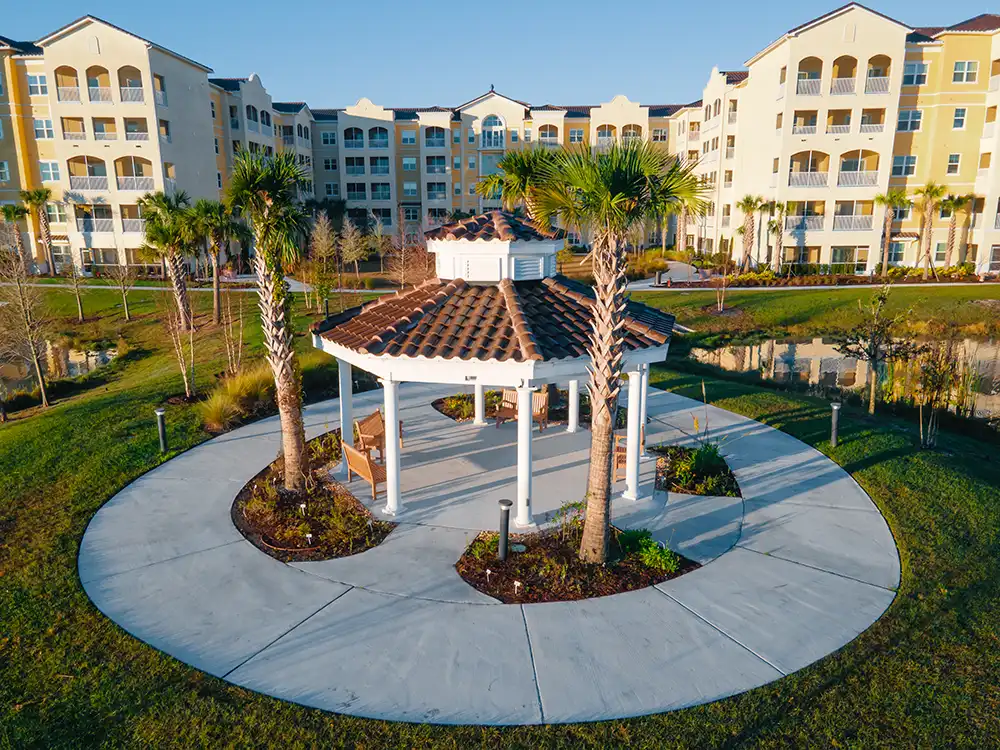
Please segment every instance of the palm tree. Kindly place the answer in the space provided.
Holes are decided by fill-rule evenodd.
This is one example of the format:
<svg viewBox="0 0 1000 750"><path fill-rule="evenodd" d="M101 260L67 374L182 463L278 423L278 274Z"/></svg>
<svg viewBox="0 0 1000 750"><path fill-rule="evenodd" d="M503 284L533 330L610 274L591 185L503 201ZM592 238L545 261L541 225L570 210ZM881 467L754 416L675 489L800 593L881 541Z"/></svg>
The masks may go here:
<svg viewBox="0 0 1000 750"><path fill-rule="evenodd" d="M476 193L488 199L500 199L505 209L512 211L523 205L530 219L538 219L535 203L535 195L542 177L551 167L555 160L556 151L541 147L510 151L497 163L498 171L479 181L476 185Z"/></svg>
<svg viewBox="0 0 1000 750"><path fill-rule="evenodd" d="M940 202L941 208L949 211L949 226L947 238L945 261L944 264L946 268L951 266L958 233L958 214L966 209L975 197L971 195L958 195L950 194Z"/></svg>
<svg viewBox="0 0 1000 750"><path fill-rule="evenodd" d="M255 251L252 261L257 281L262 327L268 362L273 373L282 432L285 489L298 493L304 488L307 458L302 411L302 400L299 368L293 347L290 304L291 300L284 274L284 266L293 264L301 255L301 246L308 229L308 215L297 200L299 187L309 177L291 152L282 152L270 157L243 150L235 159L228 197L229 203L245 217L253 234Z"/></svg>
<svg viewBox="0 0 1000 750"><path fill-rule="evenodd" d="M771 266L775 273L780 273L782 260L782 245L784 233L784 223L787 210L787 203L779 201L769 201L768 210L771 217L767 222L766 229L768 238L773 237L775 242L771 259Z"/></svg>
<svg viewBox="0 0 1000 750"><path fill-rule="evenodd" d="M702 187L690 168L647 141L614 141L609 149L596 152L584 147L555 152L536 183L532 183L530 200L536 219L544 226L552 226L557 217L563 226L579 227L591 235L594 276L593 328L588 349L591 360L589 390L592 409L591 452L586 515L580 556L585 562L605 563L608 549L613 417L617 410L623 351L623 316L625 308L625 242L632 229L663 213L666 203L700 200Z"/></svg>
<svg viewBox="0 0 1000 750"><path fill-rule="evenodd" d="M874 205L884 207L884 222L882 244L881 276L884 281L888 276L889 253L891 242L892 225L895 220L896 212L909 206L911 202L903 189L893 188L884 193L877 194L874 198Z"/></svg>
<svg viewBox="0 0 1000 750"><path fill-rule="evenodd" d="M186 282L185 256L196 240L195 228L190 209L190 200L186 192L178 191L171 194L160 192L146 194L138 202L145 220L144 227L145 238L140 252L163 262L172 285L182 327L186 330L193 326L193 320Z"/></svg>
<svg viewBox="0 0 1000 750"><path fill-rule="evenodd" d="M52 250L52 236L46 206L52 195L51 189L46 188L20 191L20 197L29 208L35 211L39 225L40 237L44 252L49 275L54 275L54 262Z"/></svg>
<svg viewBox="0 0 1000 750"><path fill-rule="evenodd" d="M749 270L750 260L755 238L755 215L765 201L761 196L746 195L735 205L743 214L743 256L740 270L745 271Z"/></svg>
<svg viewBox="0 0 1000 750"><path fill-rule="evenodd" d="M249 239L249 232L245 224L236 217L230 206L223 202L206 199L199 199L192 208L191 215L196 234L206 238L208 243L207 252L212 268L213 298L213 323L217 325L221 322L221 287L219 273L220 253L229 248L231 242L235 240L245 245Z"/></svg>
<svg viewBox="0 0 1000 750"><path fill-rule="evenodd" d="M945 187L932 181L923 187L915 191L914 195L918 196L922 212L922 218L920 234L920 242L924 264L923 279L927 279L932 268L931 247L934 213L946 191ZM937 278L936 269L933 275Z"/></svg>
<svg viewBox="0 0 1000 750"><path fill-rule="evenodd" d="M11 231L18 254L26 268L28 268L28 257L27 259L22 233L18 223L28 215L28 210L24 205L18 204L3 204L0 208L1 213L5 223L11 224Z"/></svg>

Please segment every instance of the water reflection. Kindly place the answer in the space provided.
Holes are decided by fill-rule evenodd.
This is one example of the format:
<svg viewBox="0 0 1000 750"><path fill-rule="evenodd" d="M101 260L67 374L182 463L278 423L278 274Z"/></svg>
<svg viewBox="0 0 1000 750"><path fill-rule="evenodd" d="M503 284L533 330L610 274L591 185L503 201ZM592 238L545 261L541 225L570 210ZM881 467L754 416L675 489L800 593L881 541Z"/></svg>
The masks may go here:
<svg viewBox="0 0 1000 750"><path fill-rule="evenodd" d="M89 373L108 363L117 356L117 349L113 348L99 350L87 349L76 349L58 341L46 340L43 369L47 379L72 378ZM0 383L11 391L21 389L32 390L37 384L33 375L24 363L12 363L0 364Z"/></svg>
<svg viewBox="0 0 1000 750"><path fill-rule="evenodd" d="M821 390L845 390L862 389L869 384L870 368L867 363L839 354L831 340L821 338L801 339L769 340L753 345L724 347L717 349L693 349L690 356L696 360L728 371L756 373L763 379L780 382L805 384ZM959 343L963 355L974 363L980 377L975 389L975 416L987 418L1000 416L1000 342L967 339ZM885 380L886 373L879 373L880 382Z"/></svg>

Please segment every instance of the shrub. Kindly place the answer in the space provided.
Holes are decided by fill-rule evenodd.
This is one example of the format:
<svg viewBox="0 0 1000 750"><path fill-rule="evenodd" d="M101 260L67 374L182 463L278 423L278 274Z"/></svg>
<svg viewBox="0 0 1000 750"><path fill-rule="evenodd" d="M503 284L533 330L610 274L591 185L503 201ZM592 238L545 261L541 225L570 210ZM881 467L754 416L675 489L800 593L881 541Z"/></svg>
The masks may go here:
<svg viewBox="0 0 1000 750"><path fill-rule="evenodd" d="M375 289L376 286L375 279L371 277L369 277L364 280L364 288L370 290Z"/></svg>
<svg viewBox="0 0 1000 750"><path fill-rule="evenodd" d="M674 573L678 570L680 562L678 555L653 539L651 534L647 529L623 530L618 536L618 543L624 555L636 554L645 567L668 573Z"/></svg>
<svg viewBox="0 0 1000 750"><path fill-rule="evenodd" d="M723 472L727 469L727 464L722 456L718 443L712 442L704 442L690 454L690 463L691 469L696 476L703 477Z"/></svg>
<svg viewBox="0 0 1000 750"><path fill-rule="evenodd" d="M204 426L211 431L221 432L227 429L238 420L241 415L239 404L230 393L223 389L219 389L212 392L208 398L197 404L197 410Z"/></svg>

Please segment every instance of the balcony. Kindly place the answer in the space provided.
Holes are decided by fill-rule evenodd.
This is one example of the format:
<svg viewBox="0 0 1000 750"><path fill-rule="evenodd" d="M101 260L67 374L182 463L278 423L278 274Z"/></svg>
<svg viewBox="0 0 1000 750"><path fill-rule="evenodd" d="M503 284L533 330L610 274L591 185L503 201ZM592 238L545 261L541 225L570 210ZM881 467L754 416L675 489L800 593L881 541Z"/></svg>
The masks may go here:
<svg viewBox="0 0 1000 750"><path fill-rule="evenodd" d="M991 92L1000 90L1000 74L990 77L988 86L988 90Z"/></svg>
<svg viewBox="0 0 1000 750"><path fill-rule="evenodd" d="M721 227L725 228L730 226L731 222L731 216L725 215L721 217Z"/></svg>
<svg viewBox="0 0 1000 750"><path fill-rule="evenodd" d="M57 87L57 97L59 102L71 102L80 103L81 97L79 88L74 86L75 87Z"/></svg>
<svg viewBox="0 0 1000 750"><path fill-rule="evenodd" d="M481 134L481 149L504 149L506 138L504 130L497 132L485 132ZM443 147L444 143L441 138L439 145ZM428 140L428 145L430 148L430 143Z"/></svg>
<svg viewBox="0 0 1000 750"><path fill-rule="evenodd" d="M89 87L89 99L92 102L107 103L112 103L111 87Z"/></svg>
<svg viewBox="0 0 1000 750"><path fill-rule="evenodd" d="M120 98L122 102L144 102L144 91L142 87L120 87Z"/></svg>
<svg viewBox="0 0 1000 750"><path fill-rule="evenodd" d="M344 138L343 145L345 149L364 149L364 144L363 139L348 139Z"/></svg>
<svg viewBox="0 0 1000 750"><path fill-rule="evenodd" d="M856 83L856 79L852 77L850 78L834 78L831 83L830 93L833 95L852 95L855 93Z"/></svg>
<svg viewBox="0 0 1000 750"><path fill-rule="evenodd" d="M702 123L700 130L701 133L709 132L717 128L719 124L719 119L714 118Z"/></svg>
<svg viewBox="0 0 1000 750"><path fill-rule="evenodd" d="M868 231L872 229L873 223L873 215L835 215L833 223L833 231Z"/></svg>
<svg viewBox="0 0 1000 750"><path fill-rule="evenodd" d="M297 141L299 145L310 150L311 146L311 142L307 139L303 137L298 137Z"/></svg>
<svg viewBox="0 0 1000 750"><path fill-rule="evenodd" d="M86 133L82 131L63 131L63 139L66 140L80 141L86 139Z"/></svg>
<svg viewBox="0 0 1000 750"><path fill-rule="evenodd" d="M734 183L730 180L723 182L723 188L732 188L733 184Z"/></svg>
<svg viewBox="0 0 1000 750"><path fill-rule="evenodd" d="M273 137L273 129L271 125L261 124L260 129L261 133L266 136Z"/></svg>
<svg viewBox="0 0 1000 750"><path fill-rule="evenodd" d="M284 146L294 146L295 142L295 137L292 135L283 135L282 142Z"/></svg>
<svg viewBox="0 0 1000 750"><path fill-rule="evenodd" d="M821 215L804 215L802 216L786 216L785 221L785 227L786 231L822 231L825 217Z"/></svg>
<svg viewBox="0 0 1000 750"><path fill-rule="evenodd" d="M258 133L260 129L259 127L259 123L255 121L247 119L246 124L247 130L250 132Z"/></svg>
<svg viewBox="0 0 1000 750"><path fill-rule="evenodd" d="M542 137L539 139L539 143L547 147L556 147L560 144L557 137Z"/></svg>
<svg viewBox="0 0 1000 750"><path fill-rule="evenodd" d="M867 94L873 94L880 95L889 93L890 83L890 79L887 77L870 77L866 79L865 92Z"/></svg>
<svg viewBox="0 0 1000 750"><path fill-rule="evenodd" d="M372 165L370 171L372 176L388 176L390 172L388 164L382 164L380 165Z"/></svg>
<svg viewBox="0 0 1000 750"><path fill-rule="evenodd" d="M608 148L612 145L615 139L611 136L598 136L596 143L597 148L601 149Z"/></svg>
<svg viewBox="0 0 1000 750"><path fill-rule="evenodd" d="M782 81L779 85L778 92L776 98L780 100L785 97L786 83Z"/></svg>
<svg viewBox="0 0 1000 750"><path fill-rule="evenodd" d="M346 175L351 176L363 176L365 173L365 166L346 166L345 171Z"/></svg>
<svg viewBox="0 0 1000 750"><path fill-rule="evenodd" d="M825 187L828 182L828 172L824 171L808 172L790 172L788 180L789 187Z"/></svg>
<svg viewBox="0 0 1000 750"><path fill-rule="evenodd" d="M166 177L164 179L164 189L166 193L175 193L177 189L176 178Z"/></svg>
<svg viewBox="0 0 1000 750"><path fill-rule="evenodd" d="M712 151L708 153L703 155L701 160L703 164L713 164L717 162L719 157L718 151Z"/></svg>
<svg viewBox="0 0 1000 750"><path fill-rule="evenodd" d="M168 106L168 101L166 92L162 90L154 90L154 100L157 105L162 106Z"/></svg>
<svg viewBox="0 0 1000 750"><path fill-rule="evenodd" d="M735 155L735 147L730 146L725 149L725 159L733 159Z"/></svg>
<svg viewBox="0 0 1000 750"><path fill-rule="evenodd" d="M143 233L145 226L145 220L140 218L122 218L122 230L126 233Z"/></svg>
<svg viewBox="0 0 1000 750"><path fill-rule="evenodd" d="M371 138L369 141L369 148L374 149L389 149L389 143L388 138ZM443 143L441 145L443 148Z"/></svg>
<svg viewBox="0 0 1000 750"><path fill-rule="evenodd" d="M230 126L231 130L239 130L240 128L239 119L236 117L230 117Z"/></svg>
<svg viewBox="0 0 1000 750"><path fill-rule="evenodd" d="M102 141L113 141L118 139L118 135L116 131L95 131L94 136L95 140Z"/></svg>
<svg viewBox="0 0 1000 750"><path fill-rule="evenodd" d="M170 134L159 133L159 139L162 144L169 144L172 142L172 138Z"/></svg>
<svg viewBox="0 0 1000 750"><path fill-rule="evenodd" d="M128 191L139 191L148 192L154 190L154 182L152 177L146 176L117 176L117 186L119 190Z"/></svg>
<svg viewBox="0 0 1000 750"><path fill-rule="evenodd" d="M127 131L125 134L126 141L149 141L149 133L145 131Z"/></svg>
<svg viewBox="0 0 1000 750"><path fill-rule="evenodd" d="M818 96L821 92L821 80L817 78L815 79L798 79L796 82L796 94L803 96Z"/></svg>
<svg viewBox="0 0 1000 750"><path fill-rule="evenodd" d="M70 175L70 187L74 190L108 190L108 178L105 176L78 176Z"/></svg>
<svg viewBox="0 0 1000 750"><path fill-rule="evenodd" d="M837 125L828 125L826 131L827 134L849 134L851 128L850 124L839 124Z"/></svg>
<svg viewBox="0 0 1000 750"><path fill-rule="evenodd" d="M989 167L980 167L977 172L977 179L983 179L988 177L989 171Z"/></svg>
<svg viewBox="0 0 1000 750"><path fill-rule="evenodd" d="M730 111L728 114L727 120L729 124L735 124L737 121L737 112Z"/></svg>
<svg viewBox="0 0 1000 750"><path fill-rule="evenodd" d="M816 133L817 129L817 125L793 125L792 130L792 135L811 135Z"/></svg>
<svg viewBox="0 0 1000 750"><path fill-rule="evenodd" d="M76 220L78 231L83 233L106 232L113 232L113 218L101 218L79 217Z"/></svg>
<svg viewBox="0 0 1000 750"><path fill-rule="evenodd" d="M427 199L431 201L442 201L447 199L447 192L432 191L428 191Z"/></svg>
<svg viewBox="0 0 1000 750"><path fill-rule="evenodd" d="M999 212L995 218L994 225L994 229L996 229L1000 230L1000 214Z"/></svg>
<svg viewBox="0 0 1000 750"><path fill-rule="evenodd" d="M357 191L347 190L347 201L363 201L367 200L367 195L365 191Z"/></svg>
<svg viewBox="0 0 1000 750"><path fill-rule="evenodd" d="M688 130L687 136L689 141L696 141L700 139L700 130Z"/></svg>
<svg viewBox="0 0 1000 750"><path fill-rule="evenodd" d="M869 133L879 133L883 132L885 127L884 123L862 123L860 126L860 131L862 134Z"/></svg>
<svg viewBox="0 0 1000 750"><path fill-rule="evenodd" d="M869 171L841 171L838 176L838 186L843 187L867 187L876 186L878 181L878 170L871 170Z"/></svg>
<svg viewBox="0 0 1000 750"><path fill-rule="evenodd" d="M441 164L434 165L426 165L426 174L446 174L446 169L445 165Z"/></svg>
<svg viewBox="0 0 1000 750"><path fill-rule="evenodd" d="M982 139L989 139L993 137L995 130L995 121L985 123L982 133Z"/></svg>

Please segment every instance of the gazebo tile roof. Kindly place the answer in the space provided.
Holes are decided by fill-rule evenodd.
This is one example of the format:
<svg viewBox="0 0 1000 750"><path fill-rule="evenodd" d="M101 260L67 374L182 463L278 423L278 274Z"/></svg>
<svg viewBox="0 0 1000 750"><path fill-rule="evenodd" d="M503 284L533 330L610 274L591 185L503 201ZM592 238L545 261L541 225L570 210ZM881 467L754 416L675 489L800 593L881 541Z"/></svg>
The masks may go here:
<svg viewBox="0 0 1000 750"><path fill-rule="evenodd" d="M346 311L314 325L313 330L324 339L359 352L396 357L416 357L488 361L540 361L585 357L591 334L593 291L587 286L559 276L531 281L503 281L494 285L472 285L463 280L430 280L416 287ZM623 330L625 349L632 350L661 346L669 341L675 318L661 311L629 301Z"/></svg>
<svg viewBox="0 0 1000 750"><path fill-rule="evenodd" d="M497 210L496 210L440 226L425 233L426 239L447 240L486 240L497 239L505 241L523 241L560 239L566 235L559 229L544 229L527 219Z"/></svg>

